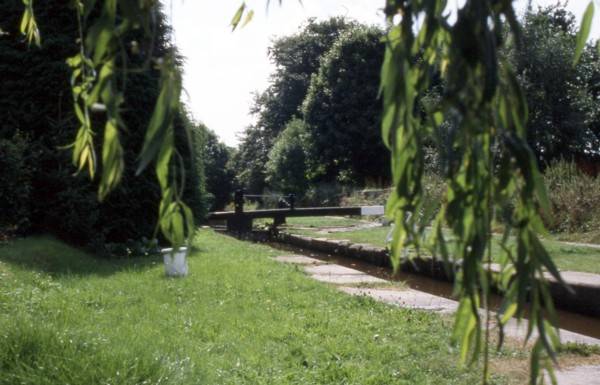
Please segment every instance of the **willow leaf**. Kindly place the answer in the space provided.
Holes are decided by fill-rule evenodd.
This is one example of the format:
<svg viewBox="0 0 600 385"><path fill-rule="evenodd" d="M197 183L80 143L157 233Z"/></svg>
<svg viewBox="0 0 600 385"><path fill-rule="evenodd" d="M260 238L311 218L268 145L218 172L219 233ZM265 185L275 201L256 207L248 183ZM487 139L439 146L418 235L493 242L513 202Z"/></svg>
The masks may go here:
<svg viewBox="0 0 600 385"><path fill-rule="evenodd" d="M242 23L241 28L243 28L251 22L254 16L254 10L249 10L251 11L247 12L245 19L244 17L244 22Z"/></svg>
<svg viewBox="0 0 600 385"><path fill-rule="evenodd" d="M104 140L102 150L102 174L99 189L99 199L101 200L105 199L109 192L113 190L120 182L123 172L124 167L123 156L123 150L119 139L118 126L117 121L113 119L109 119L105 125Z"/></svg>
<svg viewBox="0 0 600 385"><path fill-rule="evenodd" d="M232 27L232 31L235 30L240 22L246 8L246 6L245 2L243 2L238 9L234 15L232 19L230 24Z"/></svg>
<svg viewBox="0 0 600 385"><path fill-rule="evenodd" d="M576 65L579 61L588 38L590 33L594 12L594 4L591 0L586 9L582 18L581 24L577 35L577 39L575 52L573 61L573 65Z"/></svg>
<svg viewBox="0 0 600 385"><path fill-rule="evenodd" d="M171 126L177 110L181 89L181 79L172 59L168 59L163 65L160 83L160 93L155 105L145 137L143 147L139 157L139 162L136 174L140 174L157 156L163 145L163 143L169 127Z"/></svg>
<svg viewBox="0 0 600 385"><path fill-rule="evenodd" d="M21 21L20 26L20 32L25 36L30 46L33 41L39 48L41 45L41 39L39 30L35 18L33 4L33 0L22 0L25 7Z"/></svg>

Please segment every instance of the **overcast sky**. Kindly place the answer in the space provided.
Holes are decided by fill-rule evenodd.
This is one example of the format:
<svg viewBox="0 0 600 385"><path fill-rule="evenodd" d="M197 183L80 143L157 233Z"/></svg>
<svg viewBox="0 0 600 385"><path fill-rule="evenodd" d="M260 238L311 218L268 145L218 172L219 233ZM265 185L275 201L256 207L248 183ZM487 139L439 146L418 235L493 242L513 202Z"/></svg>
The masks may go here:
<svg viewBox="0 0 600 385"><path fill-rule="evenodd" d="M308 17L324 19L341 14L367 24L381 24L383 20L381 8L385 0L303 0L301 5L298 0L284 0L281 8L276 0L272 0L270 8L266 10L266 0L246 0L247 5L256 11L253 21L244 28L232 32L229 23L242 0L162 0L166 5L166 11L174 25L176 43L180 51L186 58L184 80L185 95L184 100L196 120L201 121L217 133L224 142L232 146L237 145L239 133L254 120L249 114L253 92L264 90L268 83L268 78L273 69L267 55L267 50L272 38L294 33ZM571 0L568 7L579 19L588 5L588 0ZM600 30L600 19L595 17L593 36L598 38ZM521 14L525 8L528 0L518 0L515 5ZM554 4L557 0L533 0L534 5Z"/></svg>

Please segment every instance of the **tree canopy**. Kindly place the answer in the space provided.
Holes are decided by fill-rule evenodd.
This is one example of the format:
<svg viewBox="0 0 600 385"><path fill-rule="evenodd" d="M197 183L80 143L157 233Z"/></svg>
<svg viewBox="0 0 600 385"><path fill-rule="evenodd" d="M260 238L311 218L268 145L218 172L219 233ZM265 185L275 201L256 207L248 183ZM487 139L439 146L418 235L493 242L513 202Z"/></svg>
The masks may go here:
<svg viewBox="0 0 600 385"><path fill-rule="evenodd" d="M203 127L205 134L205 141L202 153L204 161L204 165L206 180L206 190L211 196L211 211L223 210L227 203L231 202L235 181L235 174L232 163L234 154L233 149L222 143L214 132L207 127Z"/></svg>
<svg viewBox="0 0 600 385"><path fill-rule="evenodd" d="M269 153L269 159L266 165L267 175L266 181L275 189L285 194L292 194L303 195L308 188L308 180L307 176L309 159L308 154L312 145L307 130L303 121L298 119L293 119L287 124L285 129L280 133Z"/></svg>
<svg viewBox="0 0 600 385"><path fill-rule="evenodd" d="M600 106L599 97L600 63L596 50L590 47L584 49L579 63L573 67L577 36L575 16L560 6L552 6L534 11L529 9L524 18L521 44L511 47L508 57L513 63L526 97L530 113L527 123L528 141L542 165L558 158L570 159L575 155L600 157L600 138L599 121Z"/></svg>
<svg viewBox="0 0 600 385"><path fill-rule="evenodd" d="M269 50L269 55L276 68L275 73L271 75L270 83L266 90L256 96L251 111L256 117L256 123L246 129L242 138L236 161L240 183L250 191L259 192L265 188L265 168L270 150L276 138L290 120L301 115L300 108L308 90L312 75L318 71L322 54L326 53L344 30L350 28L353 24L340 17L336 17L323 21L310 20L295 34L275 39Z"/></svg>
<svg viewBox="0 0 600 385"><path fill-rule="evenodd" d="M316 165L312 171L312 179L338 182L362 186L375 182L379 185L385 185L389 180L389 153L385 148L380 138L381 104L378 98L380 68L383 60L384 46L381 40L384 34L379 28L355 25L342 34L322 58L319 70L312 78L302 109L303 115L312 141L311 152L311 163Z"/></svg>

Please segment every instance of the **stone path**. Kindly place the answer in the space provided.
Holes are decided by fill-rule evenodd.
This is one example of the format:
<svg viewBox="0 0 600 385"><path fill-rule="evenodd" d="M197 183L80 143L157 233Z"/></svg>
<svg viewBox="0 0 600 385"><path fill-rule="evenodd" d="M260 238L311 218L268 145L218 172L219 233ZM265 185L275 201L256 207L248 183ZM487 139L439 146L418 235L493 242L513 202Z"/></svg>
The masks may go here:
<svg viewBox="0 0 600 385"><path fill-rule="evenodd" d="M458 302L411 289L404 290L400 291L396 290L380 289L369 289L346 287L340 287L340 290L351 295L368 296L380 301L406 308L420 309L445 313L453 313L457 308Z"/></svg>
<svg viewBox="0 0 600 385"><path fill-rule="evenodd" d="M600 244L585 243L577 242L559 241L555 241L566 245L578 247L584 247L589 248L600 249Z"/></svg>
<svg viewBox="0 0 600 385"><path fill-rule="evenodd" d="M364 273L357 270L333 264L329 264L325 265L307 266L305 270L311 277L319 281L335 284L361 284L382 283L386 283L387 281Z"/></svg>
<svg viewBox="0 0 600 385"><path fill-rule="evenodd" d="M342 285L371 284L386 283L387 281L360 271L335 264L330 264L317 259L299 255L287 255L274 258L281 262L302 265L307 274L319 281L339 285L340 290L351 295L367 296L383 302L397 306L446 313L452 313L456 310L458 305L457 301L411 289L368 288L350 287ZM565 369L557 372L558 385L600 385L600 366L581 366L573 368ZM562 342L586 343L584 344L600 345L600 340L576 333L561 329L560 333ZM526 321L519 323L515 319L511 319L505 327L505 334L510 337L522 340L526 334L527 325Z"/></svg>
<svg viewBox="0 0 600 385"><path fill-rule="evenodd" d="M326 228L316 231L319 234L325 234L343 232L350 232L360 230L370 229L371 228L382 227L382 224L377 222L366 222L360 224L344 227L338 227Z"/></svg>
<svg viewBox="0 0 600 385"><path fill-rule="evenodd" d="M295 264L304 265L318 265L325 264L325 262L317 259L304 256L300 255L285 255L283 256L279 256L275 258L279 262Z"/></svg>
<svg viewBox="0 0 600 385"><path fill-rule="evenodd" d="M556 373L557 381L558 385L600 385L600 366L591 366L587 365L585 366L581 366L562 371L557 371Z"/></svg>

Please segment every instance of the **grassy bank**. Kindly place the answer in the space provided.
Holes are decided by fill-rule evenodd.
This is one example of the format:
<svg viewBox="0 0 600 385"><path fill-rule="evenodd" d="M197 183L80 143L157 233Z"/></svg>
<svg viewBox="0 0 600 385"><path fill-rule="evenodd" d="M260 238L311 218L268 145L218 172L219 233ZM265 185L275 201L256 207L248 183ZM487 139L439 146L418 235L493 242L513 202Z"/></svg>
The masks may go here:
<svg viewBox="0 0 600 385"><path fill-rule="evenodd" d="M365 298L350 297L309 279L297 268L276 263L269 259L277 253L268 247L245 243L206 230L199 233L190 262L191 275L184 279L164 279L159 258L119 261L101 261L50 238L33 238L14 241L0 247L0 384L311 384L477 384L478 370L457 368L457 351L448 345L449 327L438 315L387 306Z"/></svg>
<svg viewBox="0 0 600 385"><path fill-rule="evenodd" d="M544 240L543 243L556 263L559 269L563 270L580 271L600 274L600 249L595 248L569 245L555 240ZM324 237L336 239L346 239L355 243L366 243L382 247L386 247L386 239L391 227L375 227L377 228L360 229L349 231L325 233L310 229L290 229L289 232L317 237ZM501 251L497 241L493 243L493 258L497 261ZM516 247L513 243L511 247Z"/></svg>

